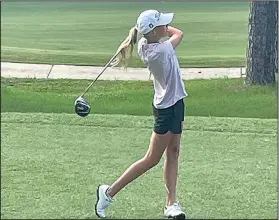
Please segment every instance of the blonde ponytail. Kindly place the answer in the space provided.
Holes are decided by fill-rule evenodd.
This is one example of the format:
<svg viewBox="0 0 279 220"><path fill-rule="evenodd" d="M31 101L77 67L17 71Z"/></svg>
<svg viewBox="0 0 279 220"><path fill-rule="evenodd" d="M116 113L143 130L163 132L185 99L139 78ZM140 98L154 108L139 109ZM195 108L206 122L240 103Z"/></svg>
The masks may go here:
<svg viewBox="0 0 279 220"><path fill-rule="evenodd" d="M129 34L126 39L122 42L117 50L116 54L118 54L118 56L112 61L111 66L119 66L127 68L128 67L128 63L130 59L132 56L134 45L135 44L137 43L138 37L138 32L136 28L134 27L130 29Z"/></svg>

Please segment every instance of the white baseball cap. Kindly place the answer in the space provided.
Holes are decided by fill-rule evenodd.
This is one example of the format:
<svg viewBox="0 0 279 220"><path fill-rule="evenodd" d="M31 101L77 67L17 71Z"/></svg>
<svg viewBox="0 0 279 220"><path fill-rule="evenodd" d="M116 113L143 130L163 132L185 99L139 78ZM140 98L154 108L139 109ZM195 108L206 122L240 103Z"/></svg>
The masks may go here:
<svg viewBox="0 0 279 220"><path fill-rule="evenodd" d="M156 10L146 10L141 13L137 19L136 29L142 34L146 34L153 30L155 27L163 25L167 25L171 23L173 19L174 15L174 13L163 13Z"/></svg>

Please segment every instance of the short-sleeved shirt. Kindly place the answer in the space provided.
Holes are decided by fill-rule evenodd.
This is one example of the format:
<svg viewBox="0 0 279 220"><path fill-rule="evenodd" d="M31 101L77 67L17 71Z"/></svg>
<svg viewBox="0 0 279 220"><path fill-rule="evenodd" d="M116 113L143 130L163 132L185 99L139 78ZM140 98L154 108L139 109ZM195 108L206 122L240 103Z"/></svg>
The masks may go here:
<svg viewBox="0 0 279 220"><path fill-rule="evenodd" d="M187 96L188 96L181 75L179 63L174 49L172 45L168 40L163 42L147 44L147 40L145 38L141 38L138 43L138 53L141 59L147 66L150 72L153 76L153 81L155 93L154 95L153 102L154 107L160 109L167 108L175 104L179 100Z"/></svg>

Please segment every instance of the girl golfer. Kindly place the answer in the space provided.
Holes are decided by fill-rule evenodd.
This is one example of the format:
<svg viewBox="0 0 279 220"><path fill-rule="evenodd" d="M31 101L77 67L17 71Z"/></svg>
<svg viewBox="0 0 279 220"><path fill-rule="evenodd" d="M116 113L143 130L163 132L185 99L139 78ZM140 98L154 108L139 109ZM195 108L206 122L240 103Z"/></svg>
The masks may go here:
<svg viewBox="0 0 279 220"><path fill-rule="evenodd" d="M178 160L182 128L182 124L184 120L184 104L183 100L187 95L180 73L179 63L174 49L179 45L183 37L183 32L169 25L173 19L174 13L161 13L155 10L146 10L139 15L136 26L131 29L128 36L121 46L122 48L120 55L114 64L118 64L125 65L127 59L131 56L133 49L133 45L136 44L138 33L144 36L138 41L138 54L143 62L146 64L154 79L154 87L153 112L155 120L153 132L150 141L149 147L144 157L132 164L115 182L110 185L99 185L97 192L97 201L95 207L97 217L105 217L105 210L112 202L115 195L128 184L153 167L158 164L165 151L166 158L164 165L164 180L167 191L167 202L164 211L164 215L169 218L185 219L185 214L182 210L176 199L176 190L178 170ZM161 42L161 39L168 36L168 40Z"/></svg>

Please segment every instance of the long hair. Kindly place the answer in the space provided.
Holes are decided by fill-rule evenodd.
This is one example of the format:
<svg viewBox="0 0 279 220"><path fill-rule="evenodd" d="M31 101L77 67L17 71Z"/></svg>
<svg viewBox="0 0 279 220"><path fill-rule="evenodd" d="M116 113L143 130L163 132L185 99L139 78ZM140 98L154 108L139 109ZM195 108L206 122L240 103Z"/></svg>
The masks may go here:
<svg viewBox="0 0 279 220"><path fill-rule="evenodd" d="M116 66L124 67L126 68L128 67L129 61L132 56L134 45L135 44L137 43L138 39L138 32L136 28L134 27L132 28L131 28L128 35L124 41L122 42L117 50L116 54L119 53L117 57L112 61L111 66L115 67Z"/></svg>

